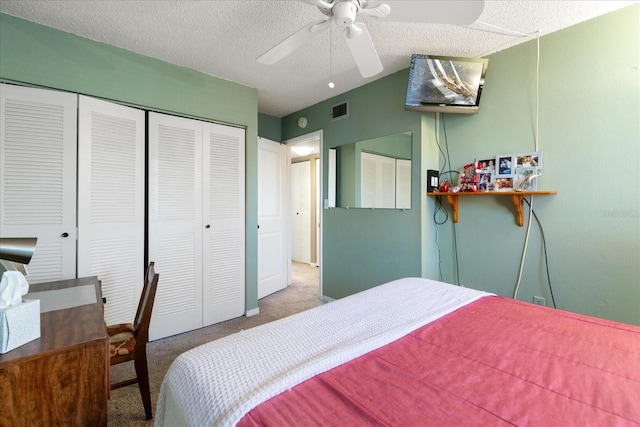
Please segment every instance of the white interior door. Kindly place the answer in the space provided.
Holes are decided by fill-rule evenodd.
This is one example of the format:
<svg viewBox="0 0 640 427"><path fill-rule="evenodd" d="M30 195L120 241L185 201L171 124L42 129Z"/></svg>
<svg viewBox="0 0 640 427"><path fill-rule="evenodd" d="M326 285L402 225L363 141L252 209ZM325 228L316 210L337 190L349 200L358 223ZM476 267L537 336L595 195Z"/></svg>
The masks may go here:
<svg viewBox="0 0 640 427"><path fill-rule="evenodd" d="M203 206L203 251L204 257L202 262L203 274L203 308L202 327L244 315L245 309L245 133L244 129L210 123L203 123L203 190L202 194Z"/></svg>
<svg viewBox="0 0 640 427"><path fill-rule="evenodd" d="M105 308L105 320L107 324L133 322L142 290L144 269L145 183L145 111L83 96L79 96L78 173L80 178L78 184L78 277L97 275L101 279L102 291L107 301Z"/></svg>
<svg viewBox="0 0 640 427"><path fill-rule="evenodd" d="M66 93L4 84L0 84L0 237L38 237L36 248L28 268L28 282L33 283L76 278L76 186L77 142L77 95Z"/></svg>
<svg viewBox="0 0 640 427"><path fill-rule="evenodd" d="M154 261L160 277L149 334L151 340L202 327L202 238L203 234L202 205L202 123L194 120L149 112L148 176L149 188L148 261Z"/></svg>
<svg viewBox="0 0 640 427"><path fill-rule="evenodd" d="M315 234L316 250L315 255L314 265L319 266L320 260L320 238L321 216L322 197L321 186L321 166L320 159L316 157L315 162L316 170L315 178L316 176L315 185L315 196L316 200L315 209Z"/></svg>
<svg viewBox="0 0 640 427"><path fill-rule="evenodd" d="M289 216L288 199L287 146L264 138L259 138L258 175L258 202L258 295L259 299L285 288L287 285L289 252L288 225Z"/></svg>
<svg viewBox="0 0 640 427"><path fill-rule="evenodd" d="M310 161L304 161L291 164L292 233L292 260L305 263L310 263L311 251L311 175Z"/></svg>

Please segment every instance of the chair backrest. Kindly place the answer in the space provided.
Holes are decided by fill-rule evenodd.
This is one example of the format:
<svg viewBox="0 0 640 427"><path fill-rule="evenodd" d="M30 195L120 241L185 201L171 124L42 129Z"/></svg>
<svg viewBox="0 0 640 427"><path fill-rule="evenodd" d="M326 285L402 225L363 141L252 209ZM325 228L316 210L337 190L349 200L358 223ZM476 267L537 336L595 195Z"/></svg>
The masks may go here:
<svg viewBox="0 0 640 427"><path fill-rule="evenodd" d="M146 277L135 321L134 327L136 339L136 346L141 345L145 345L148 340L148 331L154 302L159 278L159 274L155 273L153 262L149 266Z"/></svg>
<svg viewBox="0 0 640 427"><path fill-rule="evenodd" d="M143 303L145 299L146 290L155 273L155 264L152 260L147 267L144 277L143 288L139 302L134 320L134 327L136 330L141 320L142 312L144 304Z"/></svg>

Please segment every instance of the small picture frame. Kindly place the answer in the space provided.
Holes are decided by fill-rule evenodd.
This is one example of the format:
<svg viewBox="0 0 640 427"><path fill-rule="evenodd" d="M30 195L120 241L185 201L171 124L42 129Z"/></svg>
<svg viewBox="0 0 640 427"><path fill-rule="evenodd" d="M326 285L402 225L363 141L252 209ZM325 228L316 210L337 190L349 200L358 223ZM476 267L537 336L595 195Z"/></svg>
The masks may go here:
<svg viewBox="0 0 640 427"><path fill-rule="evenodd" d="M496 173L495 166L495 160L496 162L495 156L491 158L477 160L477 163L479 166L481 173L492 173L490 174Z"/></svg>
<svg viewBox="0 0 640 427"><path fill-rule="evenodd" d="M542 170L543 164L543 157L542 152L528 152L526 153L518 153L516 156L516 168L528 168L535 167Z"/></svg>
<svg viewBox="0 0 640 427"><path fill-rule="evenodd" d="M493 182L495 187L495 191L513 191L517 175L513 174L506 175L493 175Z"/></svg>
<svg viewBox="0 0 640 427"><path fill-rule="evenodd" d="M534 167L523 167L519 168L516 168L516 174L517 176L515 184L515 188L520 188L524 190L531 191L537 191L537 178L532 178L528 187L524 188L521 187L524 182L529 176L538 174L538 168Z"/></svg>
<svg viewBox="0 0 640 427"><path fill-rule="evenodd" d="M489 189L490 185L492 182L492 173L486 172L481 172L479 175L478 191L490 191Z"/></svg>
<svg viewBox="0 0 640 427"><path fill-rule="evenodd" d="M497 168L496 175L504 176L507 175L513 175L515 170L516 164L516 158L515 154L503 154L496 157L495 163Z"/></svg>

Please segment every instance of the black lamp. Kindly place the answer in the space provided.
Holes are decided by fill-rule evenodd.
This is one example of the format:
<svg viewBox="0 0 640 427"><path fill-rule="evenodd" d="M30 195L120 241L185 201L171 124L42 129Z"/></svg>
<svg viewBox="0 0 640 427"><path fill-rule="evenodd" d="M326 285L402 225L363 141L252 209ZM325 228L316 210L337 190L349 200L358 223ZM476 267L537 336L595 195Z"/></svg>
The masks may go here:
<svg viewBox="0 0 640 427"><path fill-rule="evenodd" d="M33 255L37 241L37 238L33 237L27 238L0 238L0 262L6 271L15 270L19 271L26 275L27 273L25 265L29 263Z"/></svg>

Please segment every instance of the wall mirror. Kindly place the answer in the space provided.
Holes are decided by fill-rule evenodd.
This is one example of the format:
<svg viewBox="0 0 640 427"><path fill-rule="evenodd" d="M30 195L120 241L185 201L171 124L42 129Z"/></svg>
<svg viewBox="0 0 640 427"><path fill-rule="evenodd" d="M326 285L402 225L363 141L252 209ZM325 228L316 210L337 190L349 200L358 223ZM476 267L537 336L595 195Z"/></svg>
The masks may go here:
<svg viewBox="0 0 640 427"><path fill-rule="evenodd" d="M411 172L412 132L406 132L343 145L335 148L335 153L329 153L331 158L335 154L335 206L349 208L368 208L411 209ZM329 172L331 177L333 167L331 163Z"/></svg>

